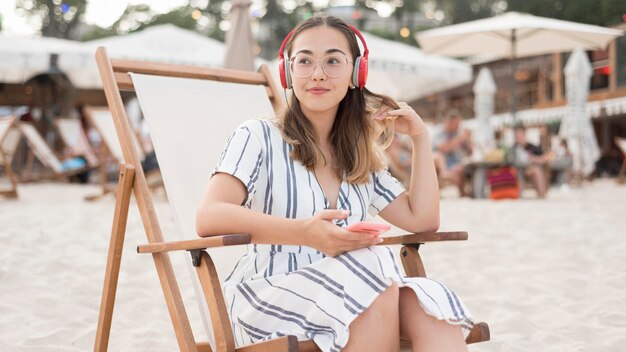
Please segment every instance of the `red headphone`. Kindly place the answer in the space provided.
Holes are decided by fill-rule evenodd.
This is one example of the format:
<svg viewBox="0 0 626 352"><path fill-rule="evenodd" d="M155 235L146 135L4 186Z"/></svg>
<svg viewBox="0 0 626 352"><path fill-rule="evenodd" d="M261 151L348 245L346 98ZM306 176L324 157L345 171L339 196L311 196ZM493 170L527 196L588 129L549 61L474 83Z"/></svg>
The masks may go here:
<svg viewBox="0 0 626 352"><path fill-rule="evenodd" d="M352 84L362 90L366 83L368 72L368 57L369 51L365 41L361 33L352 25L348 25L349 27L361 41L364 48L364 52L362 56L358 56L355 60L352 76ZM284 89L292 89L292 80L290 74L289 60L285 58L284 50L288 41L296 30L294 29L287 34L280 47L278 55L279 57L279 73L281 84Z"/></svg>

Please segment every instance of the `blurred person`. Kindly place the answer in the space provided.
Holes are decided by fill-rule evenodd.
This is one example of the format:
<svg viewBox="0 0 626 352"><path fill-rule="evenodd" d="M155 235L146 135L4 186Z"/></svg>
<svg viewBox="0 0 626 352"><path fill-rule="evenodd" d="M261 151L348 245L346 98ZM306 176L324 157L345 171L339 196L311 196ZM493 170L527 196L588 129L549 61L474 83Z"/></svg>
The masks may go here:
<svg viewBox="0 0 626 352"><path fill-rule="evenodd" d="M461 197L468 196L468 191L466 190L467 180L463 160L472 153L473 147L471 137L471 131L467 129L460 130L461 120L461 116L457 110L451 110L446 116L443 122L443 129L433 137L434 161L438 172L440 180L450 180L457 186Z"/></svg>
<svg viewBox="0 0 626 352"><path fill-rule="evenodd" d="M556 184L563 189L567 189L571 179L573 162L573 155L568 146L567 140L563 138L558 138L558 142L552 149L552 157L550 163L550 169L555 171Z"/></svg>
<svg viewBox="0 0 626 352"><path fill-rule="evenodd" d="M412 162L411 164L411 156L412 152L410 140L408 144L404 139L402 135L396 133L390 145L386 150L389 166L389 172L396 178L406 187L408 186L410 179Z"/></svg>
<svg viewBox="0 0 626 352"><path fill-rule="evenodd" d="M549 165L551 158L550 154L543 151L541 147L528 142L526 139L526 131L524 127L520 126L515 128L515 143L513 148L515 164L518 169L523 170L524 175L530 179L536 191L539 198L545 198L547 191L546 169Z"/></svg>

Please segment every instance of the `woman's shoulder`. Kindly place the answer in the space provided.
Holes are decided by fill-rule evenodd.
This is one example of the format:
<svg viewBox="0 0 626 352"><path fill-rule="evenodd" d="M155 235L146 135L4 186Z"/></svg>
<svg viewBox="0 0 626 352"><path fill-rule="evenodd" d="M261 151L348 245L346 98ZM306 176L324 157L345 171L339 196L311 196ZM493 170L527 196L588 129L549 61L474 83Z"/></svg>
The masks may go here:
<svg viewBox="0 0 626 352"><path fill-rule="evenodd" d="M250 119L240 124L239 129L243 128L255 133L263 135L264 134L271 133L280 132L278 127L276 121L264 118L256 118L254 119Z"/></svg>
<svg viewBox="0 0 626 352"><path fill-rule="evenodd" d="M283 140L281 131L278 125L276 120L263 118L256 118L245 121L238 126L237 131L244 131L256 137L256 138L261 144L266 145L272 141L276 142Z"/></svg>

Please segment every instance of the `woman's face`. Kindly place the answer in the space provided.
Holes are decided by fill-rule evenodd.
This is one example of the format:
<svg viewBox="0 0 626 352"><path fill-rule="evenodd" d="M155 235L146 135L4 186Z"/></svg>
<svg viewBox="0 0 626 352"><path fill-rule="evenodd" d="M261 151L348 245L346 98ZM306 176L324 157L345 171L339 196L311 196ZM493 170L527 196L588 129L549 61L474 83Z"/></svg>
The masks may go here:
<svg viewBox="0 0 626 352"><path fill-rule="evenodd" d="M304 30L295 38L292 46L290 67L294 92L300 103L302 110L307 116L325 112L336 113L339 104L346 94L350 86L353 67L352 56L347 38L338 30L330 27L320 26Z"/></svg>

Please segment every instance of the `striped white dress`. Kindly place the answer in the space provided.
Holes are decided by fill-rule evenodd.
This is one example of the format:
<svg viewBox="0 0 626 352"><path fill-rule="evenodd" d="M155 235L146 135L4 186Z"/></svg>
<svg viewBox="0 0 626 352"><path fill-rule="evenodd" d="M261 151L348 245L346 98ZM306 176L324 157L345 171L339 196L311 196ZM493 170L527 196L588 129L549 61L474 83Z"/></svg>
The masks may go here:
<svg viewBox="0 0 626 352"><path fill-rule="evenodd" d="M461 326L468 332L473 323L469 311L451 290L439 282L424 278L407 278L403 276L396 257L389 248L377 246L346 253L336 257L327 257L313 248L301 246L252 244L225 281L223 288L237 346L287 335L294 335L301 339L312 339L324 351L339 351L348 343L350 323L361 313L389 286L395 281L402 287L409 287L414 290L423 309L432 316ZM241 125L230 137L214 172L228 173L240 179L247 188L249 194L243 206L259 212L289 218L308 218L330 205L315 176L300 163L289 158L290 145L284 142L279 130L273 122L265 120L250 120ZM364 184L341 183L337 207L352 212L347 220L336 222L341 227L366 219L367 211L374 216L405 190L386 170L372 174L370 183Z"/></svg>

